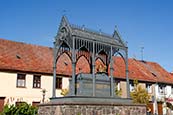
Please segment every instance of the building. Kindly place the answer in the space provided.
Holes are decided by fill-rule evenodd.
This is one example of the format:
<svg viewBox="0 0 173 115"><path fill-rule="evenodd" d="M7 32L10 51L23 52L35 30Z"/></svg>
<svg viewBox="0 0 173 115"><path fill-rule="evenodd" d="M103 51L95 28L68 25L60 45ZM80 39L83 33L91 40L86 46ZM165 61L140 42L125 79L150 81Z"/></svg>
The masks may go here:
<svg viewBox="0 0 173 115"><path fill-rule="evenodd" d="M27 102L34 105L39 103L43 101L43 95L42 90L45 89L46 93L44 101L48 101L49 97L51 97L52 93L52 61L53 56L52 58L53 51L52 53L52 48L22 43L10 41L8 40L0 39L0 86L0 105L1 111L2 109L2 105L7 104L15 104L21 102ZM58 82L56 88L57 86L57 96L62 96L60 94L61 88L68 88L68 82L66 82L69 76L64 77L62 78L60 75L57 79ZM59 70L58 73L62 73Z"/></svg>

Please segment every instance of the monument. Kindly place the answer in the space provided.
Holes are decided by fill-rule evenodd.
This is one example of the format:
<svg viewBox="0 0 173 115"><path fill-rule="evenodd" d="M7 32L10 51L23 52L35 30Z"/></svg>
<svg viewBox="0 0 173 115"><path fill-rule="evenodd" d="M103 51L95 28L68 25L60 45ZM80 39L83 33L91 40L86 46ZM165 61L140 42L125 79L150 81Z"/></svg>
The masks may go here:
<svg viewBox="0 0 173 115"><path fill-rule="evenodd" d="M114 35L109 35L102 32L93 31L84 27L84 26L80 27L75 25L70 24L65 16L63 16L60 25L57 35L55 38L54 46L53 79L53 88L52 97L49 103L39 105L39 115L146 115L146 106L138 104L138 105L132 103L132 101L130 98L130 94L128 74L128 49L127 45L121 38L116 29L113 34ZM56 97L56 70L59 68L56 65L58 58L66 51L70 57L72 61L72 77L70 81L70 86L69 88L70 92L67 96L63 97ZM114 83L113 72L114 71L113 64L113 56L118 56L116 55L120 55L124 62L126 66L125 71L126 75L127 91L127 98L120 98L115 95ZM91 67L91 72L86 74L82 73L76 74L76 61L83 55L84 55ZM104 65L100 65L96 67L95 63L98 58L102 61Z"/></svg>

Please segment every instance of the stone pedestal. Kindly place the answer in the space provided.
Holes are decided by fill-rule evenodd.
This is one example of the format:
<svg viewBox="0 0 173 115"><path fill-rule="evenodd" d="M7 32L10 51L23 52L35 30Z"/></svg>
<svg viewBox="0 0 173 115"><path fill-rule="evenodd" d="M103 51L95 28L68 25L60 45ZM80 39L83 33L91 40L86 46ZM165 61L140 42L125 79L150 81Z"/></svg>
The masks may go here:
<svg viewBox="0 0 173 115"><path fill-rule="evenodd" d="M96 97L78 96L67 96L69 97L53 98L52 98L50 102L45 104L41 104L39 107L39 109L38 114L41 115L146 115L146 106L141 104L133 104L130 99L117 98L105 97Z"/></svg>

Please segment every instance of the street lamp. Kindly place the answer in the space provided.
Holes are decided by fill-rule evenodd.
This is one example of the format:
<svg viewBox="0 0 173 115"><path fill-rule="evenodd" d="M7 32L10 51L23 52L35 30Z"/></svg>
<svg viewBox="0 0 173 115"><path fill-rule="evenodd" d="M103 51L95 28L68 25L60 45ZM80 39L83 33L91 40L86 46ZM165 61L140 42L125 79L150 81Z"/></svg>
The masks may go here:
<svg viewBox="0 0 173 115"><path fill-rule="evenodd" d="M43 99L42 97L42 101L44 104L45 99L46 91L47 93L46 89L42 89L41 93L42 92Z"/></svg>

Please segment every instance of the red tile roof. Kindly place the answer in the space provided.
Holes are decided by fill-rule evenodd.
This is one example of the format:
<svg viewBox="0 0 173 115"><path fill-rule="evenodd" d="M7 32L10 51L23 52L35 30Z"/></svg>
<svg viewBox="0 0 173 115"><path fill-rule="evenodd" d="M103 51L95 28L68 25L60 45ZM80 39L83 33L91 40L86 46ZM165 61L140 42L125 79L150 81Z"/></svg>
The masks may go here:
<svg viewBox="0 0 173 115"><path fill-rule="evenodd" d="M132 79L136 79L144 81L151 81L155 82L156 80L156 78L152 76L150 70L149 72L148 68L145 67L142 62L139 61L134 59L129 59L128 62L129 74L129 78ZM116 77L125 78L125 65L123 59L121 58L116 57L114 67L115 69L114 74Z"/></svg>
<svg viewBox="0 0 173 115"><path fill-rule="evenodd" d="M52 48L40 46L28 44L23 43L19 42L10 41L8 40L0 39L0 70L14 70L30 72L47 73L52 73L52 57L53 51L52 53Z"/></svg>
<svg viewBox="0 0 173 115"><path fill-rule="evenodd" d="M53 66L53 49L49 47L46 47L34 45L18 42L11 41L3 39L0 39L0 71L9 71L30 72L44 74L52 74L53 70L52 68ZM162 68L159 64L153 62L134 60L136 59L129 59L129 66L128 64L129 70L129 79L137 79L143 81L154 82L169 83L173 83L173 74L168 73L167 71ZM64 53L58 60L57 65L57 72L58 74L67 75L71 76L72 72L72 67L71 60L68 55ZM114 65L113 63L114 70L113 74L116 78L120 78L125 79L125 64L122 58L118 57L114 57ZM76 65L76 73L82 72L87 73L91 72L88 62L83 55L78 61ZM96 64L99 64L99 62L96 62ZM100 61L100 64L104 64L102 63Z"/></svg>

